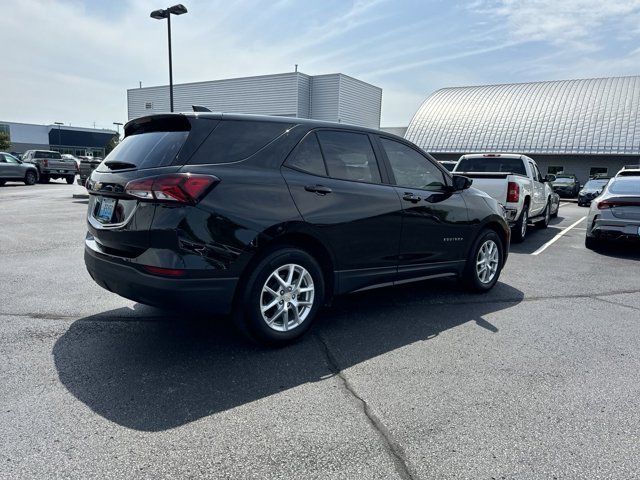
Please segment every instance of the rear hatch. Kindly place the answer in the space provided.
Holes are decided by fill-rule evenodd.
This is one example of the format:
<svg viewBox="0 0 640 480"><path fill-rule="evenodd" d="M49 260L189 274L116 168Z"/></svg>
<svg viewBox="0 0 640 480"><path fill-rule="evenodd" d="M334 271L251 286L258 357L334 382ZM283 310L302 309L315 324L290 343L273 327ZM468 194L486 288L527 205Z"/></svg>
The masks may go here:
<svg viewBox="0 0 640 480"><path fill-rule="evenodd" d="M46 167L50 170L57 171L60 173L65 173L71 170L76 171L76 162L71 159L67 159L63 158L59 152L47 151L38 151L36 154L36 158L39 159L46 160Z"/></svg>
<svg viewBox="0 0 640 480"><path fill-rule="evenodd" d="M155 203L140 201L136 196L126 192L126 186L135 181L143 181L147 178L173 174L177 173L219 121L215 119L203 119L199 121L194 117L175 114L139 118L125 125L125 137L119 144L100 164L92 173L87 185L90 196L88 207L88 223L89 231L104 252L124 257L134 257L149 247L149 231L154 215Z"/></svg>

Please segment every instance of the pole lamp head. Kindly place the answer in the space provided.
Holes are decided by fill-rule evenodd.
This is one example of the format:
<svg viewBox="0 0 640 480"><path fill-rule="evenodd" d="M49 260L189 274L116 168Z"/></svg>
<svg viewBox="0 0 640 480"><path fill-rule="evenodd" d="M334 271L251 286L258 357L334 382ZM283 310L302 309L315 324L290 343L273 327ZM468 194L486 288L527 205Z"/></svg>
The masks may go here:
<svg viewBox="0 0 640 480"><path fill-rule="evenodd" d="M170 14L179 15L181 15L187 13L187 9L184 5L180 4L177 4L173 6L166 9Z"/></svg>
<svg viewBox="0 0 640 480"><path fill-rule="evenodd" d="M159 20L167 18L169 16L169 12L166 11L168 10L158 9L160 10L155 10L151 12L150 17Z"/></svg>

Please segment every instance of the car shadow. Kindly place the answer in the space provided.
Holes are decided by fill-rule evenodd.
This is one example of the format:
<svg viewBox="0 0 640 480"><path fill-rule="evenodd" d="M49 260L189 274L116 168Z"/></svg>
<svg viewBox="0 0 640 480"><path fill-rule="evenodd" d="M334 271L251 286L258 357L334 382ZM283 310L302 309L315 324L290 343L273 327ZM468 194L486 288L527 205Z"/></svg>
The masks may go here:
<svg viewBox="0 0 640 480"><path fill-rule="evenodd" d="M345 296L324 310L313 329L300 341L284 348L270 349L247 343L233 331L228 321L213 321L198 316L167 312L140 305L108 311L78 320L57 340L52 353L60 380L73 395L98 414L120 425L142 431L161 431L177 427L209 415L237 407L307 383L321 381L341 370L410 344L429 340L447 330L471 321L479 328L478 332L500 333L485 317L523 301L523 292L501 283L485 295L465 294L450 281L438 282L433 281Z"/></svg>
<svg viewBox="0 0 640 480"><path fill-rule="evenodd" d="M548 228L543 229L531 224L528 226L527 235L522 243L511 243L510 248L510 253L525 254L530 254L534 252L558 234L562 229L558 226L565 218L559 215L559 216L550 220Z"/></svg>
<svg viewBox="0 0 640 480"><path fill-rule="evenodd" d="M639 244L636 242L623 243L625 242L613 242L609 243L604 243L598 246L594 251L601 255L619 259L640 261L640 253Z"/></svg>

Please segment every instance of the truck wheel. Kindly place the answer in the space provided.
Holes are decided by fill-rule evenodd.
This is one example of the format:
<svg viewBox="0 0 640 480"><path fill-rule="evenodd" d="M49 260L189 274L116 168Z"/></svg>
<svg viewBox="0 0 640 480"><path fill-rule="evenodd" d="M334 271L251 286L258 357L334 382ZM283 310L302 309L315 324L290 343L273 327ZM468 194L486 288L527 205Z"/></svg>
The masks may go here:
<svg viewBox="0 0 640 480"><path fill-rule="evenodd" d="M31 170L30 170L26 172L24 180L25 185L33 185L35 184L37 180L37 176L35 172Z"/></svg>
<svg viewBox="0 0 640 480"><path fill-rule="evenodd" d="M601 243L597 238L593 237L586 236L585 239L585 246L587 249L594 250L601 246Z"/></svg>
<svg viewBox="0 0 640 480"><path fill-rule="evenodd" d="M75 176L66 176L65 179L67 184L73 184Z"/></svg>
<svg viewBox="0 0 640 480"><path fill-rule="evenodd" d="M535 223L538 228L545 229L548 227L550 219L550 208L551 208L550 204L550 200L549 200L546 205L545 209L543 213L543 219Z"/></svg>
<svg viewBox="0 0 640 480"><path fill-rule="evenodd" d="M519 218L516 223L512 229L512 236L511 238L514 243L521 243L525 239L527 231L528 226L529 212L528 214L529 205L525 204L522 212Z"/></svg>
<svg viewBox="0 0 640 480"><path fill-rule="evenodd" d="M39 183L44 184L49 183L50 179L49 175L43 174L41 174L39 179Z"/></svg>
<svg viewBox="0 0 640 480"><path fill-rule="evenodd" d="M481 232L474 244L468 257L462 279L463 283L469 290L482 293L488 291L494 286L498 279L502 269L504 256L503 251L503 245L499 236L492 230L487 229Z"/></svg>
<svg viewBox="0 0 640 480"><path fill-rule="evenodd" d="M324 280L321 269L316 260L305 251L290 247L282 247L266 255L255 267L243 287L234 317L234 322L239 331L250 339L259 343L274 346L281 346L292 342L302 336L310 327L324 298Z"/></svg>

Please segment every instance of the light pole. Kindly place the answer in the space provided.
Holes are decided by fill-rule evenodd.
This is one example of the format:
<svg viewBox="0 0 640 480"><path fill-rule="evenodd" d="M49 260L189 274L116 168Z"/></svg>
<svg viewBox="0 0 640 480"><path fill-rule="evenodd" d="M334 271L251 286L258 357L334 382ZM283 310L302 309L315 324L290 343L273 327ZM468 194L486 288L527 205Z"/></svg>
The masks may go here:
<svg viewBox="0 0 640 480"><path fill-rule="evenodd" d="M114 126L115 124L117 128L118 140L119 138L119 127L123 125L123 123L117 122L113 122Z"/></svg>
<svg viewBox="0 0 640 480"><path fill-rule="evenodd" d="M165 9L161 9L151 12L150 17L159 20L167 18L168 36L168 53L169 59L170 101L170 111L174 112L173 103L173 89L172 66L171 30L171 14L180 15L187 13L187 9L182 4L178 4Z"/></svg>
<svg viewBox="0 0 640 480"><path fill-rule="evenodd" d="M63 123L61 122L54 122L54 124L58 126L58 147L60 151L61 149L61 135L60 128Z"/></svg>

